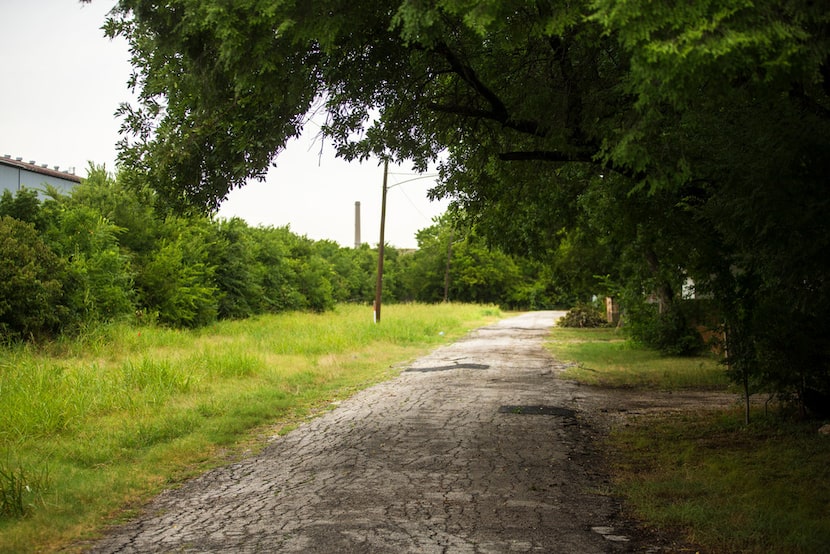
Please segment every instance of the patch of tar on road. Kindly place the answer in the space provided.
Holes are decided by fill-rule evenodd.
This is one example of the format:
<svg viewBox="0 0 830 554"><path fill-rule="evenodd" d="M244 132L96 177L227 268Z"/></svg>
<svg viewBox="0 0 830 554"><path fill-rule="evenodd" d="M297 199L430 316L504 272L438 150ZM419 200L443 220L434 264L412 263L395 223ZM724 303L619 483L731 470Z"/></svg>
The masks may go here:
<svg viewBox="0 0 830 554"><path fill-rule="evenodd" d="M537 405L526 406L509 405L499 406L499 412L504 413L518 415L545 415L556 416L573 419L576 415L576 411L572 409L555 406Z"/></svg>
<svg viewBox="0 0 830 554"><path fill-rule="evenodd" d="M467 363L455 363L446 365L427 367L411 367L405 370L408 372L419 372L424 373L440 371L446 371L460 369L469 369L482 370L491 368L488 364Z"/></svg>
<svg viewBox="0 0 830 554"><path fill-rule="evenodd" d="M485 327L416 361L396 378L359 393L317 418L274 440L260 454L207 473L155 498L138 518L108 531L103 539L87 547L88 553L235 552L285 552L472 553L539 552L588 553L662 551L637 539L635 529L620 516L620 502L607 494L608 479L597 440L602 432L591 418L608 408L588 389L556 377L564 366L550 357L541 344L560 312L532 312Z"/></svg>

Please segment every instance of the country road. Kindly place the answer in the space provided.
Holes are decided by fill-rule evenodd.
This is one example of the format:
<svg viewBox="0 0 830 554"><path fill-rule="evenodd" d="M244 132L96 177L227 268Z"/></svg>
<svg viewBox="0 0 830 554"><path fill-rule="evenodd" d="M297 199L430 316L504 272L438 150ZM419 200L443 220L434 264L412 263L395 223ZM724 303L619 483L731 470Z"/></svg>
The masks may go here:
<svg viewBox="0 0 830 554"><path fill-rule="evenodd" d="M527 552L588 553L645 551L624 526L617 501L605 494L607 478L597 456L594 427L580 409L583 387L556 377L562 367L543 348L541 343L560 312L534 312L500 321L415 361L398 377L356 394L334 409L277 438L256 456L212 471L154 499L139 518L110 530L102 540L88 546L88 553L263 552L343 553L347 552L478 553Z"/></svg>

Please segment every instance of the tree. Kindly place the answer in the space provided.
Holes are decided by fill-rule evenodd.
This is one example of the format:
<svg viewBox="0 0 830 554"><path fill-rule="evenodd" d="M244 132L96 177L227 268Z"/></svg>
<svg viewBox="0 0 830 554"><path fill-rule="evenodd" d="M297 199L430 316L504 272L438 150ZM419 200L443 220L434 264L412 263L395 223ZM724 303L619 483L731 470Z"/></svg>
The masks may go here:
<svg viewBox="0 0 830 554"><path fill-rule="evenodd" d="M417 232L418 249L409 255L402 275L406 292L404 297L426 302L436 302L444 300L498 304L507 308L549 308L557 302L554 283L544 265L521 257L508 255L498 248L487 245L474 231L465 228L448 213L435 219L433 225Z"/></svg>
<svg viewBox="0 0 830 554"><path fill-rule="evenodd" d="M9 190L4 190L2 196L0 196L0 217L5 216L11 217L20 221L30 223L37 228L42 228L43 224L40 202L37 191L24 188L19 190L14 194Z"/></svg>
<svg viewBox="0 0 830 554"><path fill-rule="evenodd" d="M122 230L108 222L95 208L76 201L73 196L64 196L52 187L46 187L45 199L42 203L36 192L23 189L14 196L5 193L0 203L0 212L13 214L16 219L29 222L36 228L37 242L42 242L59 261L57 268L49 277L49 281L58 280L61 291L60 299L51 298L55 302L52 331L61 331L94 322L128 316L134 313L132 273L127 256L120 249L118 237ZM16 295L11 287L6 293ZM19 258L18 263L25 265ZM17 259L13 255L9 260Z"/></svg>
<svg viewBox="0 0 830 554"><path fill-rule="evenodd" d="M313 241L304 236L299 236L291 234L289 238L290 255L289 264L295 277L293 285L298 293L300 304L297 308L307 310L322 312L332 308L335 303L333 281L335 277L334 270L330 262L317 252Z"/></svg>
<svg viewBox="0 0 830 554"><path fill-rule="evenodd" d="M283 311L300 309L303 303L302 296L297 287L297 277L290 262L290 249L291 233L287 227L277 228L270 227L264 228L260 227L251 230L258 247L257 254L257 261L263 269L262 281L263 299L263 312L273 313Z"/></svg>
<svg viewBox="0 0 830 554"><path fill-rule="evenodd" d="M367 243L363 243L357 248L349 251L353 270L349 279L349 284L351 292L351 298L348 300L364 303L371 303L374 298L376 283L376 276L378 264L378 253L377 249L372 250ZM393 263L387 262L385 265L385 272L391 268L394 270ZM400 294L396 294L395 299L402 300ZM405 269L400 271L405 274ZM388 296L383 296L388 299Z"/></svg>
<svg viewBox="0 0 830 554"><path fill-rule="evenodd" d="M157 206L156 195L148 185L143 176L125 167L115 175L109 173L104 165L97 165L90 163L87 170L87 178L72 190L71 197L73 202L93 208L104 218L116 227L124 230L119 236L119 242L125 252L135 257L140 257L154 248L164 214Z"/></svg>
<svg viewBox="0 0 830 554"><path fill-rule="evenodd" d="M830 141L830 9L812 0L735 0L656 4L648 0L565 2L557 0L488 1L436 0L285 2L172 1L160 10L151 0L121 0L106 31L125 36L132 45L140 105L122 108L129 135L121 145L121 160L147 174L163 199L174 205L214 208L230 189L262 174L315 104L327 112L323 132L347 160L377 156L423 167L442 153L440 195L450 195L482 233L539 257L589 243L587 230L597 228L612 231L596 260L616 251L628 259L622 270L604 268L631 291L649 285L669 315L679 294L677 282L686 277L713 296L725 323L743 321L734 299L753 304L753 313L770 313L770 303L783 303L792 322L813 322L830 308L825 250L830 239L825 189ZM816 355L805 356L764 341L783 368L812 361L811 380L828 393L826 344L803 345ZM583 199L600 197L605 190L609 206L630 208L616 224L587 209ZM761 327L757 321L738 335L747 341L745 367L756 370Z"/></svg>
<svg viewBox="0 0 830 554"><path fill-rule="evenodd" d="M314 100L324 104L329 118L324 131L342 155L352 160L374 154L412 160L419 169L447 147L453 156L446 170L473 168L477 150L465 145L484 145L480 158L591 162L602 146L599 122L617 123L621 101L617 85L624 68L613 56L617 48L599 26L583 21L578 7L566 9L554 4L529 2L469 11L465 1L428 3L318 2L299 5L257 1L230 4L214 1L176 2L159 11L151 1L123 0L107 26L107 33L125 35L132 44L136 74L131 84L139 88L140 105L121 109L132 135L121 144L121 160L146 172L168 201L212 207L248 178L260 176L288 139L295 135Z"/></svg>

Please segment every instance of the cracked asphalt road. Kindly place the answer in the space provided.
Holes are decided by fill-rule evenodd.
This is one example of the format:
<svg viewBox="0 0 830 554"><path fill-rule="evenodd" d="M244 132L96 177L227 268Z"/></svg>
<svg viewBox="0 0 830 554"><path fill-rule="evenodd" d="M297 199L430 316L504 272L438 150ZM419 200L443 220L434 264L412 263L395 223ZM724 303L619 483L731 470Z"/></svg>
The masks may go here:
<svg viewBox="0 0 830 554"><path fill-rule="evenodd" d="M353 552L483 553L524 552L595 553L641 550L634 540L627 541L615 499L601 493L608 486L594 446L595 430L580 410L581 388L556 376L562 366L543 349L542 342L560 312L533 312L497 322L415 361L397 378L360 392L323 415L276 439L258 455L207 473L155 498L138 519L112 529L87 551L93 553L226 552L242 553L265 552L340 553Z"/></svg>

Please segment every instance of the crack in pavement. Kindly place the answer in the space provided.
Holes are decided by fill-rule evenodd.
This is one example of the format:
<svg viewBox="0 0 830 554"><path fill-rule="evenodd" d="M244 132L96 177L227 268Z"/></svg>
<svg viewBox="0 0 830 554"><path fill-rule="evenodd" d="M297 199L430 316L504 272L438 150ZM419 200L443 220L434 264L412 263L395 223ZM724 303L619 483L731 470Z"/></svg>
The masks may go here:
<svg viewBox="0 0 830 554"><path fill-rule="evenodd" d="M416 552L423 553L568 552L589 553L634 551L619 528L619 502L603 494L605 472L598 466L592 425L581 419L576 385L556 378L562 366L545 352L541 343L560 312L532 312L485 327L418 360L396 378L360 392L323 415L276 439L259 454L211 471L155 498L137 519L109 530L103 539L89 546L88 553L235 552ZM499 410L502 406L553 407L570 417L519 417Z"/></svg>

